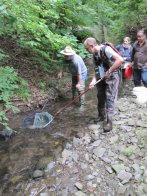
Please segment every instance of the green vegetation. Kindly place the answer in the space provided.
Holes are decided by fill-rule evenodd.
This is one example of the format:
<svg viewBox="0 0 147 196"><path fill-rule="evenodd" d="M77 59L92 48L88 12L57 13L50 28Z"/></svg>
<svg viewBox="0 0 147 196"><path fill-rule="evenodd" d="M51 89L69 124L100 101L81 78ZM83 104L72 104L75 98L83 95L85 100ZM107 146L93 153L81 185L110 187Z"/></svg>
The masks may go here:
<svg viewBox="0 0 147 196"><path fill-rule="evenodd" d="M25 99L29 97L29 94L27 89L27 85L26 81L21 78L17 76L17 72L14 69L14 68L6 66L7 67L0 67L0 103L2 103L2 107L0 113L0 124L2 124L5 126L7 126L7 122L8 120L6 117L6 111L11 109L13 112L17 112L18 110L18 108L14 107L12 102L11 101L10 102L11 98L15 97L15 95L19 95L21 97Z"/></svg>

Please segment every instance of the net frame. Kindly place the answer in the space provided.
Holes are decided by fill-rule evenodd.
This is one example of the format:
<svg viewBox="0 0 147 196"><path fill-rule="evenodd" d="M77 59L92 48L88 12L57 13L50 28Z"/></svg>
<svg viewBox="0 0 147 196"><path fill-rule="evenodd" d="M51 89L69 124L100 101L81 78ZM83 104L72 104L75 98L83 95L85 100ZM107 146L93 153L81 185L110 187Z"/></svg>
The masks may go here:
<svg viewBox="0 0 147 196"><path fill-rule="evenodd" d="M50 113L46 112L35 112L37 113L33 113L25 117L23 121L23 125L27 128L32 129L41 129L46 127L53 121L53 117Z"/></svg>

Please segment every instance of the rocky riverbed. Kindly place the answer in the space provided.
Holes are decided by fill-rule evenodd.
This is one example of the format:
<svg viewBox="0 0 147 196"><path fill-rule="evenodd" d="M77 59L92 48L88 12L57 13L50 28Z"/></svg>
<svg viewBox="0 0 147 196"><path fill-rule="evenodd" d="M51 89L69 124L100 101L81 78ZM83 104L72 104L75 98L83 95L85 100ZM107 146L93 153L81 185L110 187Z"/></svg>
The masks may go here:
<svg viewBox="0 0 147 196"><path fill-rule="evenodd" d="M144 106L140 106L135 103L135 99L131 95L128 94L118 99L114 121L113 130L112 132L104 134L102 128L102 123L94 124L92 119L85 115L85 124L84 131L79 129L71 141L64 143L64 147L61 153L55 156L54 160L47 164L45 170L37 169L33 172L34 187L31 180L26 189L26 192L33 193L29 195L52 196L99 196L116 196L120 195L131 196L147 196L147 108Z"/></svg>

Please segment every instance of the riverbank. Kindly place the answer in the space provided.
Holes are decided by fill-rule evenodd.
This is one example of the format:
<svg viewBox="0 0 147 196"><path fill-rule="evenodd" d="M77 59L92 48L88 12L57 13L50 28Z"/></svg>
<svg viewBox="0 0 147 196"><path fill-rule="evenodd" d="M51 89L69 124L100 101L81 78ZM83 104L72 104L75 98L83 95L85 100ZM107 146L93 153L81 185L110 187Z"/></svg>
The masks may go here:
<svg viewBox="0 0 147 196"><path fill-rule="evenodd" d="M77 136L67 143L60 156L48 164L46 168L41 174L45 177L41 179L42 187L36 189L35 195L53 195L60 196L62 195L67 196L71 195L80 196L95 196L100 195L104 196L109 195L113 196L120 195L130 195L145 196L147 193L147 120L147 109L136 105L135 101L132 96L119 98L117 105L117 110L114 121L113 131L104 135L102 129L102 124L93 124L92 121L85 123L85 132L77 131ZM48 184L46 179L52 179L55 178L54 184Z"/></svg>

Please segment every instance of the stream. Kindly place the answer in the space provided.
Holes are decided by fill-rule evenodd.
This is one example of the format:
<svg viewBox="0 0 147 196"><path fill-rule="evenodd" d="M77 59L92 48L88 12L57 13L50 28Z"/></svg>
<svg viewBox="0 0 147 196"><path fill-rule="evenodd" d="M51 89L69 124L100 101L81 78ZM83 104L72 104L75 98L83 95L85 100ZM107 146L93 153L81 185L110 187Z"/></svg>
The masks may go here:
<svg viewBox="0 0 147 196"><path fill-rule="evenodd" d="M55 161L56 158L60 156L66 142L70 142L76 134L84 133L88 130L87 126L89 119L97 115L96 102L97 104L96 95L96 89L92 89L86 93L86 104L83 110L75 104L73 104L64 111L54 118L54 119L46 128L33 130L25 128L22 122L25 117L31 113L31 112L23 114L16 114L10 121L10 127L18 133L7 141L0 139L0 180L1 184L0 191L0 195L12 195L26 195L28 196L33 195L32 191L34 184L33 174L34 170L38 169L44 169L50 162ZM44 111L48 111L52 115L71 101L70 98L71 94L69 94L66 99L60 101L54 104L47 106ZM89 74L89 79L93 76ZM39 166L40 163L43 166ZM30 187L28 189L28 183ZM32 185L29 184L32 182Z"/></svg>
<svg viewBox="0 0 147 196"><path fill-rule="evenodd" d="M119 97L117 101L113 125L113 130L109 133L103 134L102 123L94 124L92 118L97 117L97 107L96 88L89 90L86 94L86 104L84 108L78 107L76 103L71 105L56 116L50 124L45 129L29 129L24 126L22 122L25 117L36 110L25 113L20 113L13 116L10 120L11 128L18 132L17 134L7 140L0 139L0 196L99 196L143 196L147 195L147 109L147 105L138 105L133 97L131 93L133 84L132 80L128 80L124 89L120 84ZM43 109L53 115L71 101L71 91L66 94L64 98L55 103L50 103ZM87 88L92 76L90 69L88 73Z"/></svg>

